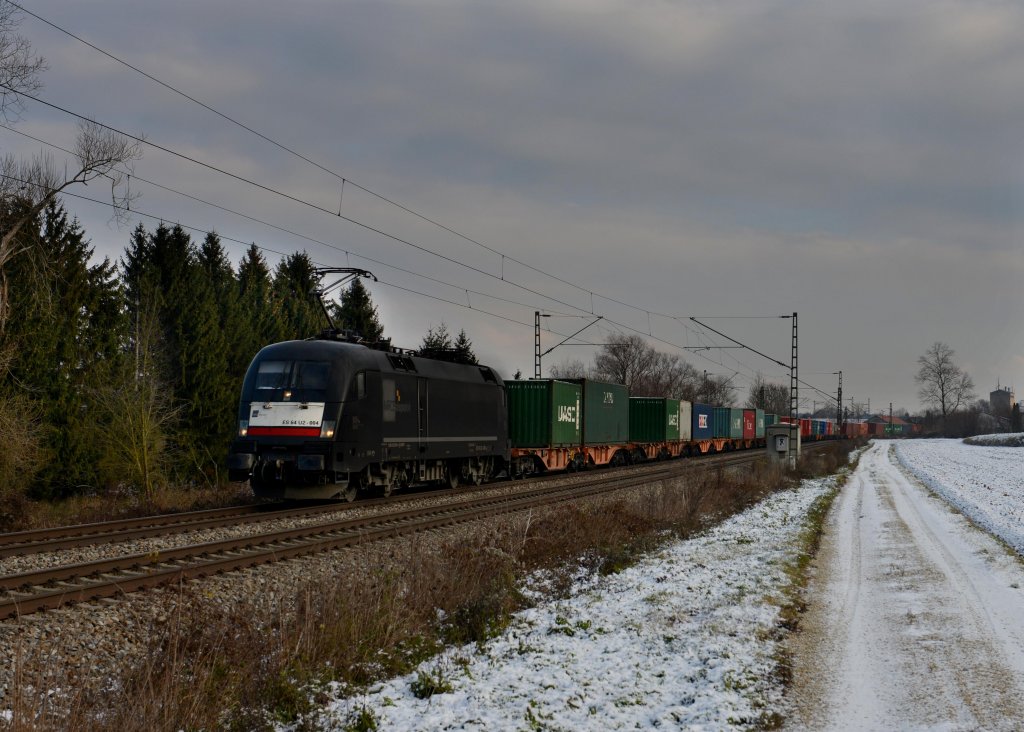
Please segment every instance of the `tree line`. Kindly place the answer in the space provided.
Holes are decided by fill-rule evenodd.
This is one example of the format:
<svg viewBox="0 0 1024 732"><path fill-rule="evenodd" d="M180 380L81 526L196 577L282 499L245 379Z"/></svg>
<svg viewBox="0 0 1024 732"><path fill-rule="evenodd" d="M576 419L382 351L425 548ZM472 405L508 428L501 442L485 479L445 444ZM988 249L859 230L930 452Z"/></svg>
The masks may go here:
<svg viewBox="0 0 1024 732"><path fill-rule="evenodd" d="M224 457L235 429L239 385L254 354L267 343L312 336L324 328L326 319L311 293L320 282L307 252L288 254L272 269L254 243L235 267L216 233L209 233L199 243L179 226L161 223L152 230L136 226L119 261L93 262L93 249L79 223L53 198L14 236L16 255L4 266L8 316L0 332L0 457L0 484L11 490L29 490L38 497L57 497L120 485L150 493L169 483L220 482ZM384 331L366 287L356 278L331 306L335 324L361 333L368 342L381 340ZM28 203L10 198L3 202L0 221L23 216Z"/></svg>
<svg viewBox="0 0 1024 732"><path fill-rule="evenodd" d="M732 384L733 377L701 371L677 355L658 351L640 335L612 334L595 355L592 363L589 367L579 359L566 360L549 368L551 378L591 378L626 385L631 396L645 396L666 397L719 406L735 406L737 402L737 388ZM752 381L743 407L757 408L773 414L789 414L789 388L785 385L769 382L759 372Z"/></svg>

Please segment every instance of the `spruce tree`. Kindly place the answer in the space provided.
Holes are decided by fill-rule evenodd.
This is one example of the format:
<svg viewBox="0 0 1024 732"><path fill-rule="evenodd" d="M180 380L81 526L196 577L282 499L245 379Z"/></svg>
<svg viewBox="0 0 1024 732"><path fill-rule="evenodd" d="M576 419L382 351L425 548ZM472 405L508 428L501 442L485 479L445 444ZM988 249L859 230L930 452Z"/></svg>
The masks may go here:
<svg viewBox="0 0 1024 732"><path fill-rule="evenodd" d="M448 351L453 348L451 337L446 324L443 321L437 328L431 327L424 337L420 347L420 351L425 354Z"/></svg>
<svg viewBox="0 0 1024 732"><path fill-rule="evenodd" d="M47 443L51 456L39 477L38 492L47 495L64 495L83 487L95 487L98 481L96 467L99 456L97 438L104 425L97 417L97 391L121 365L126 334L122 294L110 260L90 265L93 250L77 220L70 221L61 204L51 201L44 211L41 232L38 228L34 262L25 257L15 265L19 281L10 332L20 342L11 376L31 391L47 427Z"/></svg>
<svg viewBox="0 0 1024 732"><path fill-rule="evenodd" d="M383 327L379 320L377 309L373 303L369 293L360 278L355 278L341 297L340 305L334 304L332 316L339 328L352 330L360 334L363 340L368 343L377 343L383 339Z"/></svg>
<svg viewBox="0 0 1024 732"><path fill-rule="evenodd" d="M314 336L327 326L320 306L312 291L319 285L319 279L315 272L315 266L306 252L297 252L282 259L275 271L273 289L279 304L286 339L300 339Z"/></svg>
<svg viewBox="0 0 1024 732"><path fill-rule="evenodd" d="M228 372L228 347L214 285L201 263L198 252L189 235L179 226L169 227L162 222L153 233L144 238L139 228L134 232L123 262L129 291L135 297L128 305L136 326L155 314L157 327L147 347L154 355L154 366L145 377L167 385L172 395L171 408L180 409L181 421L175 442L183 449L182 468L190 472L198 464L212 469L226 451L227 438L231 428L230 405L234 398L235 385Z"/></svg>
<svg viewBox="0 0 1024 732"><path fill-rule="evenodd" d="M460 363L475 364L479 363L472 347L472 343L469 339L464 329L461 329L453 345L456 356Z"/></svg>
<svg viewBox="0 0 1024 732"><path fill-rule="evenodd" d="M247 324L244 329L246 337L242 350L253 356L264 346L284 339L284 333L276 301L273 295L269 268L259 248L253 243L246 252L239 265L238 276L239 300L244 320Z"/></svg>

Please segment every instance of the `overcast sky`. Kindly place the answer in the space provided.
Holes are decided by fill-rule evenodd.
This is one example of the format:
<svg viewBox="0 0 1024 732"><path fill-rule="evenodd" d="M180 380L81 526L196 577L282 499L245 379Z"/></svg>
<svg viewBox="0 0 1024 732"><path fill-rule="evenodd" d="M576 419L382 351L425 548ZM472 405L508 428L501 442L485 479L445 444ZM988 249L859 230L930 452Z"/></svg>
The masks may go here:
<svg viewBox="0 0 1024 732"><path fill-rule="evenodd" d="M506 374L533 374L533 311L552 313L544 325L566 336L584 325L589 312L605 318L580 338L600 343L612 332L649 332L660 350L683 354L699 369L734 376L741 400L755 371L782 382L785 369L741 349L684 350L728 342L693 325L689 316L757 316L799 313L801 377L832 393L842 368L845 397L917 411L915 360L937 339L952 346L983 397L1000 382L1024 390L1024 262L1020 245L1024 204L1024 7L1012 2L788 1L431 0L344 2L64 2L36 0L27 8L337 173L476 241L461 238L346 184L341 214L410 243L404 243L148 147L135 169L136 222L156 226L144 213L221 234L236 264L248 241L281 253L304 249L320 264L370 268L381 280L369 288L395 344L414 348L432 324L466 329L481 359ZM20 30L49 62L41 98L336 213L341 181L27 16ZM788 363L789 320L736 317L705 322ZM102 206L68 198L100 255L120 257L131 229L117 229ZM73 143L75 119L29 101L17 129L65 147ZM140 177L291 230L288 234L140 182ZM572 357L589 361L594 347L562 346L545 358L545 366ZM0 129L2 151L31 152L41 145ZM74 191L102 199L102 185ZM545 331L545 350L563 338Z"/></svg>

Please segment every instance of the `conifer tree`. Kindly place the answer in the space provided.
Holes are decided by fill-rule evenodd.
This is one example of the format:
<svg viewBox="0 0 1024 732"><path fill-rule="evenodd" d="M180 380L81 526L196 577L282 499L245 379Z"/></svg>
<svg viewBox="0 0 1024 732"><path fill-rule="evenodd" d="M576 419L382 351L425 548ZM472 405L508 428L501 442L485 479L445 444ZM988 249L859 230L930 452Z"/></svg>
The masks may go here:
<svg viewBox="0 0 1024 732"><path fill-rule="evenodd" d="M333 317L339 328L352 330L358 333L366 343L377 343L383 339L383 327L380 322L376 306L373 303L368 291L360 279L356 278L351 283L346 291L342 294L340 304L333 304Z"/></svg>
<svg viewBox="0 0 1024 732"><path fill-rule="evenodd" d="M315 272L315 266L306 252L297 252L282 259L275 271L273 289L280 305L280 311L286 339L300 339L314 336L327 326L319 304L313 293L319 283L319 279Z"/></svg>
<svg viewBox="0 0 1024 732"><path fill-rule="evenodd" d="M443 321L439 326L429 328L427 333L424 337L419 350L424 353L450 351L453 346L450 334L446 325Z"/></svg>
<svg viewBox="0 0 1024 732"><path fill-rule="evenodd" d="M19 340L17 360L12 363L12 377L22 385L27 385L47 426L47 443L51 456L39 477L38 492L45 495L66 494L78 487L97 485L97 434L103 427L96 415L96 391L120 365L126 336L122 294L110 260L97 264L89 264L93 252L77 219L70 222L61 204L51 200L44 211L41 231L36 228L35 258L17 260L11 272L18 279L9 336Z"/></svg>
<svg viewBox="0 0 1024 732"><path fill-rule="evenodd" d="M461 329L453 345L456 357L460 362L470 364L477 364L478 360L472 348L472 344L467 335L464 329Z"/></svg>
<svg viewBox="0 0 1024 732"><path fill-rule="evenodd" d="M246 252L239 265L238 276L239 298L243 319L248 324L244 331L248 339L242 350L253 356L264 346L284 339L283 329L273 294L269 268L259 248L253 243Z"/></svg>
<svg viewBox="0 0 1024 732"><path fill-rule="evenodd" d="M217 234L210 232L205 238L199 250L199 264L212 290L219 311L220 323L226 342L226 365L228 382L233 385L232 392L222 406L217 420L223 427L225 435L233 433L237 402L237 393L241 387L242 380L255 352L250 350L251 335L249 330L251 324L241 311L239 288L234 270Z"/></svg>
<svg viewBox="0 0 1024 732"><path fill-rule="evenodd" d="M227 345L213 285L199 261L198 253L190 237L180 226L168 227L162 223L144 242L139 228L135 231L123 261L130 291L136 300L127 304L137 324L154 312L158 326L151 346L157 362L148 377L166 383L173 396L172 406L181 408L181 428L177 437L178 446L186 449L182 458L187 470L201 463L212 467L226 449L226 435L230 428L228 406L233 399L234 385L228 373Z"/></svg>

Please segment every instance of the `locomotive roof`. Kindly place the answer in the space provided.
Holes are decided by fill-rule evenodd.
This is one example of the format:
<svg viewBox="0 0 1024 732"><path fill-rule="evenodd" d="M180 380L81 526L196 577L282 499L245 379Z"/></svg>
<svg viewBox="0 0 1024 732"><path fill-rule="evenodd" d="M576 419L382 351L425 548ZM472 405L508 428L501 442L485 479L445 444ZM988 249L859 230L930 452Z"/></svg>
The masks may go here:
<svg viewBox="0 0 1024 732"><path fill-rule="evenodd" d="M256 359L286 359L317 360L346 363L351 370L378 369L383 372L409 373L427 377L455 379L455 380L502 383L502 379L496 370L484 365L460 364L396 352L376 350L363 345L329 340L294 340L268 345L259 352Z"/></svg>

